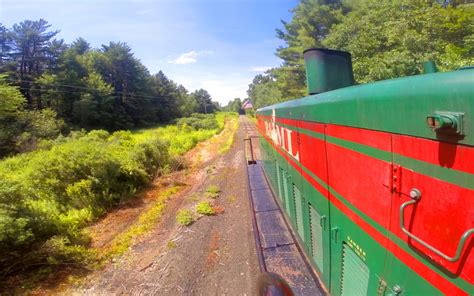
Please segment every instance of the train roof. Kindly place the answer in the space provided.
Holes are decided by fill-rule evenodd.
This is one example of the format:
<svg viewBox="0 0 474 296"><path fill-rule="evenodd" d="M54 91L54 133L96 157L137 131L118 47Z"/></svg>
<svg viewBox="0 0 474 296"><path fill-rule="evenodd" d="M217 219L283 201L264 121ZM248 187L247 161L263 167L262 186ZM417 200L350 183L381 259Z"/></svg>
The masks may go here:
<svg viewBox="0 0 474 296"><path fill-rule="evenodd" d="M418 75L347 87L273 105L256 110L259 114L272 115L274 110L275 116L292 119L351 126L400 134L404 134L440 140L474 146L474 69L468 67L455 71ZM460 114L462 118L463 130L462 134L440 138L439 134L429 127L425 121L428 115L444 112Z"/></svg>

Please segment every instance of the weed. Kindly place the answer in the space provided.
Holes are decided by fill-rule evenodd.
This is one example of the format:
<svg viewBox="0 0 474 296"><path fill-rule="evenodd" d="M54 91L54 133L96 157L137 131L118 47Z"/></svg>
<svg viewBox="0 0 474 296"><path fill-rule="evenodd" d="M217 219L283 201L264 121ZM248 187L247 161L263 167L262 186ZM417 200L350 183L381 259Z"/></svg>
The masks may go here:
<svg viewBox="0 0 474 296"><path fill-rule="evenodd" d="M232 195L228 197L229 202L232 203L236 201L236 197L233 195Z"/></svg>
<svg viewBox="0 0 474 296"><path fill-rule="evenodd" d="M194 221L194 219L191 210L188 209L178 210L176 217L177 222L181 225L183 225L187 226L193 223Z"/></svg>
<svg viewBox="0 0 474 296"><path fill-rule="evenodd" d="M157 197L160 199L168 200L171 196L179 191L182 186L183 185L176 185L172 187L171 187L159 192Z"/></svg>
<svg viewBox="0 0 474 296"><path fill-rule="evenodd" d="M196 127L186 128L189 122L183 121L180 127L173 125L136 131L118 131L111 134L102 130L74 132L69 136L50 141L46 148L4 159L0 163L0 271L13 264L26 268L49 263L73 262L78 265L87 265L90 260L82 230L145 186L158 174L176 169L182 168L187 166L181 156L200 142L208 139L222 131L230 115L225 113L215 114L215 120L207 115L204 121L190 119ZM141 218L124 232L117 236L107 248L102 250L97 261L103 262L107 258L124 253L132 243L135 238L148 231L161 216L166 200L180 189L175 186L160 194L156 203L139 217ZM21 258L34 259L16 264ZM40 257L35 255L38 251L47 252Z"/></svg>
<svg viewBox="0 0 474 296"><path fill-rule="evenodd" d="M166 201L174 194L180 190L180 186L174 186L158 192L157 200L153 206L142 214L139 217L138 221L124 232L120 234L113 240L111 245L102 255L102 259L112 258L113 257L118 256L126 252L129 248L133 241L133 240L151 230L153 226L160 218L164 209Z"/></svg>
<svg viewBox="0 0 474 296"><path fill-rule="evenodd" d="M171 250L172 249L176 248L177 246L176 242L175 242L171 240L169 242L168 240L167 247L167 248Z"/></svg>
<svg viewBox="0 0 474 296"><path fill-rule="evenodd" d="M199 195L195 194L194 194L190 196L190 200L195 202L198 201L199 201Z"/></svg>
<svg viewBox="0 0 474 296"><path fill-rule="evenodd" d="M229 117L229 125L228 123L229 128L224 132L225 134L226 139L222 145L221 146L218 152L222 154L228 151L232 146L234 142L236 131L237 133L238 127L238 121L236 117Z"/></svg>
<svg viewBox="0 0 474 296"><path fill-rule="evenodd" d="M201 201L196 207L197 214L198 213L204 215L214 215L215 213L214 209L213 208L210 203L206 201Z"/></svg>
<svg viewBox="0 0 474 296"><path fill-rule="evenodd" d="M212 185L208 187L205 194L208 198L216 199L221 191L218 185Z"/></svg>

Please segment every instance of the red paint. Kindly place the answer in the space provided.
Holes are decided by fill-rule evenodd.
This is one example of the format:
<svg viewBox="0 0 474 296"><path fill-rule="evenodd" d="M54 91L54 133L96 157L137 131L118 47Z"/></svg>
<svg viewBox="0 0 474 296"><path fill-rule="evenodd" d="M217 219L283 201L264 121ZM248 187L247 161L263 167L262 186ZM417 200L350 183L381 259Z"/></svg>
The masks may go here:
<svg viewBox="0 0 474 296"><path fill-rule="evenodd" d="M390 242L383 234L379 232L354 212L343 204L341 201L331 194L330 199L331 203L335 206L364 231L382 246L392 252L398 259L424 278L443 293L451 295L468 295L464 291L460 289L455 285L445 279L399 247L395 244ZM309 182L324 196L327 198L325 192L326 194L327 189L323 187L310 176L303 171L302 175ZM274 149L296 169L298 169L298 165L294 160L289 157L268 139L267 140ZM393 246L388 248L387 247L386 242Z"/></svg>
<svg viewBox="0 0 474 296"><path fill-rule="evenodd" d="M387 144L386 139L393 137L393 152L414 159L468 173L474 174L474 148L467 146L450 144L432 140L403 135L396 135L384 132L344 126L317 123L276 118L276 122L281 122L287 124L296 128L298 125L302 128L310 130L315 132L322 133L321 126L326 126L326 135L354 142L389 152L391 151L391 146ZM259 115L262 119L271 117ZM314 125L319 125L319 128L315 128Z"/></svg>
<svg viewBox="0 0 474 296"><path fill-rule="evenodd" d="M308 136L304 134L299 134L300 140L300 162L303 166L307 168L320 179L327 183L326 149L325 141L312 137Z"/></svg>
<svg viewBox="0 0 474 296"><path fill-rule="evenodd" d="M431 258L437 264L442 266L454 274L461 274L461 277L472 283L474 282L472 276L474 272L474 255L466 249L463 260L453 263L446 260L415 241L409 241L406 235L402 233L399 224L399 214L398 210L403 202L409 200L408 194L411 188L416 187L422 192L422 198L416 205L405 209L405 225L415 235L449 256L454 256L462 234L474 225L473 191L422 175L407 169L402 169L402 194L394 193L393 204L394 212L392 216L392 226L391 231L417 250Z"/></svg>
<svg viewBox="0 0 474 296"><path fill-rule="evenodd" d="M474 148L472 147L451 144L425 139L408 136L397 135L393 135L393 146L394 152L401 155L444 167L472 174L474 174Z"/></svg>
<svg viewBox="0 0 474 296"><path fill-rule="evenodd" d="M328 143L326 143L327 147L328 166L330 186L332 188L358 209L387 230L389 229L391 202L391 190L388 186L384 186L384 174L391 169L391 164L387 162L372 158L363 154Z"/></svg>
<svg viewBox="0 0 474 296"><path fill-rule="evenodd" d="M377 131L363 129L343 126L335 125L326 125L326 135L329 136L338 138L368 146L390 152L391 150L391 134L386 133Z"/></svg>
<svg viewBox="0 0 474 296"><path fill-rule="evenodd" d="M325 124L311 122L305 121L299 121L298 123L298 127L304 129L310 130L321 134L324 134Z"/></svg>
<svg viewBox="0 0 474 296"><path fill-rule="evenodd" d="M407 243L407 237L399 229L398 208L406 198L394 192L393 198L387 195L392 177L390 164L332 144L327 142L329 164L330 186L360 210L389 230L390 209L392 206L391 231ZM405 168L400 168L402 181L400 191L406 195L415 184L423 193L423 197L418 206L415 218L410 218L411 209L407 209L405 221L413 223L411 231L449 255L453 255L462 233L473 226L474 210L472 206L473 191L413 172ZM474 148L460 147L448 147L435 141L366 130L330 125L325 125L329 135L339 138L384 150L389 151L393 140L394 150L400 154L443 166L468 172L474 171L472 163L458 158L457 153L473 161ZM394 255L444 293L464 295L464 292L419 261L392 242L390 242L388 248ZM317 151L322 151L323 141L300 133L301 149L301 163L326 183L325 167L321 167L321 163L326 163ZM430 257L436 262L467 281L473 284L474 266L474 259L472 254L465 255L461 261L453 264L445 261L418 244L413 242L412 246ZM331 194L331 202L385 248L386 237L374 229ZM276 118L277 122L314 131L323 134L325 124ZM303 171L301 175L326 197L326 190ZM277 150L293 167L300 170L297 164L278 149ZM471 237L470 249L474 241ZM386 198L379 198L384 194ZM390 199L394 204L390 206ZM425 201L427 197L432 199Z"/></svg>

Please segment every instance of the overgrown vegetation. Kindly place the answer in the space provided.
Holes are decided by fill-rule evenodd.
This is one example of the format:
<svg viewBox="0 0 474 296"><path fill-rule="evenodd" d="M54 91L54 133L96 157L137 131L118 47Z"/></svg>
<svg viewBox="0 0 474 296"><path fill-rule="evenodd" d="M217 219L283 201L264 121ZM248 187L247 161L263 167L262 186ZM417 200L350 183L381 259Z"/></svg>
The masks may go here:
<svg viewBox="0 0 474 296"><path fill-rule="evenodd" d="M107 259L121 255L127 251L135 238L136 238L152 229L153 225L161 218L164 209L169 198L174 194L180 190L180 186L173 186L161 192L160 193L153 205L153 206L139 216L138 221L130 227L124 232L115 237L108 248L98 257L95 258L101 263Z"/></svg>
<svg viewBox="0 0 474 296"><path fill-rule="evenodd" d="M210 202L206 201L202 201L196 205L196 211L198 214L205 215L214 215L215 213L215 212Z"/></svg>
<svg viewBox="0 0 474 296"><path fill-rule="evenodd" d="M227 133L226 134L225 136L225 140L220 146L218 152L221 154L226 153L232 146L234 142L236 133L237 133L239 123L237 118L236 117L232 118L231 117L229 124L229 128L223 132Z"/></svg>
<svg viewBox="0 0 474 296"><path fill-rule="evenodd" d="M66 262L80 263L86 260L88 255L86 251L89 239L82 229L116 205L129 198L156 175L171 170L174 162L178 161L181 155L199 142L212 136L221 130L229 114L220 113L207 119L216 122L212 124L213 129L200 129L185 125L179 127L175 125L138 131L133 133L129 131L120 131L113 133L102 130L73 132L68 136L42 142L38 150L6 159L0 162L0 269L4 272L1 276L27 268L35 264L60 264ZM114 255L128 248L132 238L148 229L160 215L164 205L158 202L151 210L143 214L138 225L125 233L112 245ZM78 254L77 259L73 254Z"/></svg>
<svg viewBox="0 0 474 296"><path fill-rule="evenodd" d="M181 85L176 84L160 71L152 76L148 70L134 55L131 48L124 42L112 42L93 49L85 39L79 38L70 44L56 38L59 31L50 30L51 25L45 20L41 19L36 21L26 20L8 28L0 24L0 157L34 150L41 139L54 139L60 133L83 128L87 130L102 129L112 132L117 130L144 127L167 123L176 118L191 116L192 113L215 113L219 108L206 90L200 89L190 93Z"/></svg>
<svg viewBox="0 0 474 296"><path fill-rule="evenodd" d="M306 96L305 73L302 53L305 49L323 47L349 51L352 55L354 74L357 82L362 83L422 73L422 61L435 60L441 70L453 70L463 66L474 64L474 27L471 22L474 11L474 4L464 0L431 1L355 0L300 0L299 4L292 11L292 20L283 23L283 28L277 30L277 36L286 44L276 49L276 55L283 60L282 66L269 70L263 74L257 75L249 86L248 97L252 99L253 106L257 108L300 97Z"/></svg>
<svg viewBox="0 0 474 296"><path fill-rule="evenodd" d="M188 126L193 128L196 129L214 129L219 127L219 125L215 117L211 114L204 114L194 113L190 117L182 118L177 121L177 126L180 127L184 127Z"/></svg>

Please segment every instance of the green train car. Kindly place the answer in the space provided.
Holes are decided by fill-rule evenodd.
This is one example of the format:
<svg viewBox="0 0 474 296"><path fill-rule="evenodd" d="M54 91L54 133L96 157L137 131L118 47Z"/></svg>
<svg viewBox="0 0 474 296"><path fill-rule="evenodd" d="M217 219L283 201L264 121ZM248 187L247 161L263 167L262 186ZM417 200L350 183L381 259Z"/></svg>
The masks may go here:
<svg viewBox="0 0 474 296"><path fill-rule="evenodd" d="M350 53L326 49L311 49L304 52L309 96L267 107L257 110L257 125L261 137L260 144L265 173L316 272L331 295L474 295L474 145L474 69L468 67L451 72L437 73L434 64L425 64L425 74L360 85L354 83Z"/></svg>

